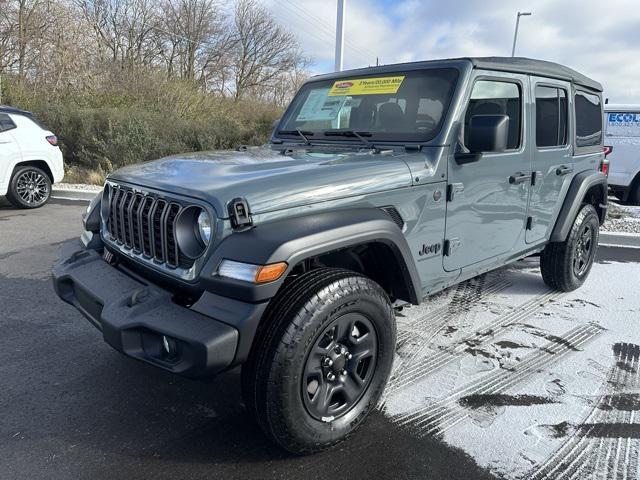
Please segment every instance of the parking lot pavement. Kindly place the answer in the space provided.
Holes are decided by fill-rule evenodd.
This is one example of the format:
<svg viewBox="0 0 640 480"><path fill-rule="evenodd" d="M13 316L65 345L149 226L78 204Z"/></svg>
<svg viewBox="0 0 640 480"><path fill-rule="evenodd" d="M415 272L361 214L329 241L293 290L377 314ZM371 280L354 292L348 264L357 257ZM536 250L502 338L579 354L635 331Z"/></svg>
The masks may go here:
<svg viewBox="0 0 640 480"><path fill-rule="evenodd" d="M592 468L637 468L638 434L634 413L638 409L635 346L640 343L640 301L630 294L632 281L640 272L638 262L637 253L604 248L585 288L563 296L546 291L532 259L444 291L425 306L407 309L399 315L399 341L396 368L382 406L348 442L331 451L308 457L291 457L267 442L241 405L237 370L207 383L178 378L120 355L102 342L99 334L79 313L56 298L49 279L50 269L61 243L78 236L83 205L54 203L36 211L19 211L0 204L0 478L292 478L485 478L504 477L549 478L564 470L571 478L583 463ZM602 462L581 462L580 451Z"/></svg>

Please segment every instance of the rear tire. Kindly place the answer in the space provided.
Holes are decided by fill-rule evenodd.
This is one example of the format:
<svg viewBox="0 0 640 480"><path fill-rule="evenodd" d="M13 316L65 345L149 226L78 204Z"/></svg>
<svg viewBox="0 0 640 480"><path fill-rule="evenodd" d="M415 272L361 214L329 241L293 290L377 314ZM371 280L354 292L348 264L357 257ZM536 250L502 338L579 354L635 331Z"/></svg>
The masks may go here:
<svg viewBox="0 0 640 480"><path fill-rule="evenodd" d="M267 436L288 451L299 454L317 452L340 442L359 427L380 399L392 367L396 336L395 319L391 303L382 288L371 279L346 270L325 268L306 273L287 283L271 303L256 337L250 358L242 368L242 385L245 404Z"/></svg>
<svg viewBox="0 0 640 480"><path fill-rule="evenodd" d="M25 209L30 209L42 207L49 201L51 194L51 181L48 175L42 170L36 167L30 166L16 167L11 179L6 197L15 207Z"/></svg>
<svg viewBox="0 0 640 480"><path fill-rule="evenodd" d="M542 252L540 260L541 271L544 282L549 286L554 289L566 292L572 291L580 287L586 279L591 269L597 248L599 235L599 217L593 205L584 205L577 215L571 230L565 242L553 242L548 244Z"/></svg>

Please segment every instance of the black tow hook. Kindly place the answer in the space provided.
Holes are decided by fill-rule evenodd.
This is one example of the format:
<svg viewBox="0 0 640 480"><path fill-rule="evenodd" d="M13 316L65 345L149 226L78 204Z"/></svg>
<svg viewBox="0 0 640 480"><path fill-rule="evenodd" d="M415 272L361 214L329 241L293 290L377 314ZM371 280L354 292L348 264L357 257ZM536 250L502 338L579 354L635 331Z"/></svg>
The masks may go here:
<svg viewBox="0 0 640 480"><path fill-rule="evenodd" d="M88 256L89 252L85 250L80 250L75 252L70 256L70 257L66 259L65 264L70 264Z"/></svg>
<svg viewBox="0 0 640 480"><path fill-rule="evenodd" d="M127 305L128 307L132 307L139 303L143 303L149 295L148 289L144 288L136 289L133 294L129 298Z"/></svg>

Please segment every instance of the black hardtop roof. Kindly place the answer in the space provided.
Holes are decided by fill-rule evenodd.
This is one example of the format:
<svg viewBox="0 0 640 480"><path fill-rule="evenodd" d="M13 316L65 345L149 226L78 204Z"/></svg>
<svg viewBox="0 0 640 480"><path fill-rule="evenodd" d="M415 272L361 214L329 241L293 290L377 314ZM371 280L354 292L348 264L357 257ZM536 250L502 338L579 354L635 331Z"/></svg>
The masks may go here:
<svg viewBox="0 0 640 480"><path fill-rule="evenodd" d="M525 73L534 74L539 76L565 80L600 92L604 89L600 83L570 68L560 64L552 62L522 57L476 57L474 58L469 58L475 68L482 69L495 70L518 73Z"/></svg>
<svg viewBox="0 0 640 480"><path fill-rule="evenodd" d="M573 83L599 92L603 91L602 84L568 67L552 62L522 57L464 57L458 58L403 63L379 66L332 73L315 77L314 80L323 79L339 78L349 75L358 75L393 72L405 69L415 69L453 66L471 62L472 68L508 72L529 74L568 81Z"/></svg>

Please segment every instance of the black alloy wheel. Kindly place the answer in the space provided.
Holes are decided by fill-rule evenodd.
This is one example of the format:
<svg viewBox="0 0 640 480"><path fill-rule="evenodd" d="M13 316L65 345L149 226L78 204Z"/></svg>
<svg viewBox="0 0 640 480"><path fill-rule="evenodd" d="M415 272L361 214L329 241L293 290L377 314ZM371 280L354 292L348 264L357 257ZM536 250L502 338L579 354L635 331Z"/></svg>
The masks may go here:
<svg viewBox="0 0 640 480"><path fill-rule="evenodd" d="M588 223L583 225L577 238L573 260L573 266L574 274L578 277L583 276L591 264L592 250L594 247L594 234L592 226Z"/></svg>
<svg viewBox="0 0 640 480"><path fill-rule="evenodd" d="M373 323L360 313L350 313L337 318L319 335L305 363L302 379L302 394L306 408L313 417L322 421L331 421L345 414L360 400L370 383L376 366L378 343L377 334Z"/></svg>

